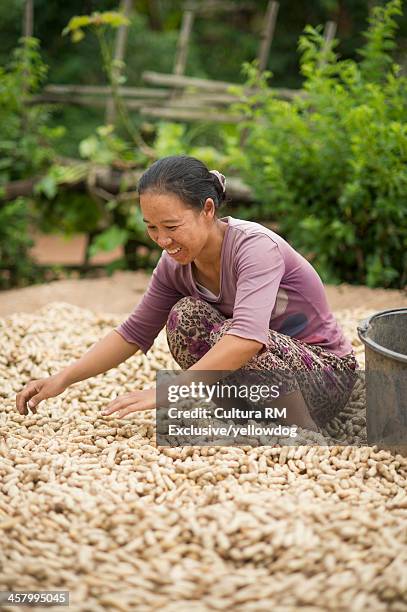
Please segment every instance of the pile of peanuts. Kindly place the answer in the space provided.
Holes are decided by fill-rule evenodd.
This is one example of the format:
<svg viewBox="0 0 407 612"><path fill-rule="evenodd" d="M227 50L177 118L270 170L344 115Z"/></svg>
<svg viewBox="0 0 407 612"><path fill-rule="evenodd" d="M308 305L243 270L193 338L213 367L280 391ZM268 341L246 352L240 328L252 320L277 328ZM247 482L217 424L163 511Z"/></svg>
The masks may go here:
<svg viewBox="0 0 407 612"><path fill-rule="evenodd" d="M19 415L15 406L15 396L29 380L54 374L73 361L125 318L117 315L97 314L65 303L54 302L33 314L15 314L0 321L0 590L69 590L71 610L83 612L164 610L168 612L217 610L286 612L298 610L407 611L407 497L406 492L407 457L364 445L365 427L364 385L359 380L345 409L327 428L326 434L339 441L343 432L354 446L340 444L327 446L320 434L299 430L300 445L281 438L275 446L180 447L156 447L154 412L149 410L123 419L100 415L101 409L116 397L154 383L156 370L175 368L162 331L147 357L139 353L108 372L69 387L62 395L41 402L37 414ZM356 324L370 313L349 311L337 314L363 365L363 348L356 335ZM2 610L15 610L3 604Z"/></svg>

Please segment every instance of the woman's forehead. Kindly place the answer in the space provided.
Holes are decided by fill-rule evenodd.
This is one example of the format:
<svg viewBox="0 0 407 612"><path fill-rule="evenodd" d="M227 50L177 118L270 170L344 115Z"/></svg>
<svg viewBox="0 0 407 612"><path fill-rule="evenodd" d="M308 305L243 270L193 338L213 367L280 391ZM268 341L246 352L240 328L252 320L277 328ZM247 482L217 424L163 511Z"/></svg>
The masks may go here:
<svg viewBox="0 0 407 612"><path fill-rule="evenodd" d="M184 203L180 198L173 194L161 193L154 193L148 192L140 196L140 207L145 221L158 220L162 223L178 220L179 221L192 214L192 210L184 204Z"/></svg>

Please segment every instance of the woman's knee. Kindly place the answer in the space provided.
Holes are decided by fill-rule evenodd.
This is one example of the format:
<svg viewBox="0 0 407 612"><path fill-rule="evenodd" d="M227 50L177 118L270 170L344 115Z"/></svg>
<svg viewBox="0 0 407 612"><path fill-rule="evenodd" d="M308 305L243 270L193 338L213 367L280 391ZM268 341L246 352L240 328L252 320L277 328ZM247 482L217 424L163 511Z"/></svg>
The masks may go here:
<svg viewBox="0 0 407 612"><path fill-rule="evenodd" d="M170 311L167 320L167 332L172 332L180 323L184 329L191 327L195 328L201 326L209 333L215 323L221 323L225 318L218 312L214 306L197 297L190 296L186 296L179 299Z"/></svg>
<svg viewBox="0 0 407 612"><path fill-rule="evenodd" d="M181 321L181 320L185 318L186 314L192 310L196 304L193 297L187 296L177 301L171 309L167 318L166 327L167 332L173 332L177 327Z"/></svg>
<svg viewBox="0 0 407 612"><path fill-rule="evenodd" d="M212 323L211 328L209 331L209 337L212 343L218 342L227 332L233 325L233 319L224 319L224 320Z"/></svg>
<svg viewBox="0 0 407 612"><path fill-rule="evenodd" d="M198 306L201 303L205 303L201 299L196 297L190 296L184 296L175 303L171 310L174 311L174 310L179 312L184 310Z"/></svg>
<svg viewBox="0 0 407 612"><path fill-rule="evenodd" d="M171 309L167 318L167 330L172 331L181 319L186 319L190 318L192 313L198 312L205 308L205 302L199 298L194 297L190 296L186 296L178 300Z"/></svg>
<svg viewBox="0 0 407 612"><path fill-rule="evenodd" d="M211 338L211 333L214 328L221 325L224 320L224 318L212 305L196 297L187 296L182 298L174 305L169 314L166 328L167 336L167 340L171 353L178 363L181 358L184 363L188 354L188 360L201 358L217 341L216 337Z"/></svg>

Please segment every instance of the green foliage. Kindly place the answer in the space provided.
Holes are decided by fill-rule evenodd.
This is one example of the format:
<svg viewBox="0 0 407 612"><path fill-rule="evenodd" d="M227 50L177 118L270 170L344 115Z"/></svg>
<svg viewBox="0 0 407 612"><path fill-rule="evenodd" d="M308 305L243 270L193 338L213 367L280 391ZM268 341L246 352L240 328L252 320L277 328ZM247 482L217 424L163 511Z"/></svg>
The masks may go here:
<svg viewBox="0 0 407 612"><path fill-rule="evenodd" d="M126 243L130 233L125 229L119 227L115 225L113 225L98 235L89 248L89 254L92 256L100 252L109 252Z"/></svg>
<svg viewBox="0 0 407 612"><path fill-rule="evenodd" d="M402 16L401 2L391 2L385 7L377 6L374 8L373 13L369 20L371 26L367 31L365 35L367 42L364 48L359 51L363 59L360 65L361 72L365 80L375 82L380 80L387 70L390 70L393 63L393 60L390 52L395 50L396 46L395 37L398 25L394 18L396 16Z"/></svg>
<svg viewBox="0 0 407 612"><path fill-rule="evenodd" d="M38 172L48 165L54 157L52 142L63 134L63 129L59 127L53 130L48 129L49 112L44 105L29 105L32 98L39 90L46 76L47 69L41 59L39 51L39 40L32 38L23 38L13 53L11 61L8 66L0 68L0 185L14 179L20 179Z"/></svg>
<svg viewBox="0 0 407 612"><path fill-rule="evenodd" d="M396 26L392 16L400 13L401 0L391 0L386 7L374 9L361 64L351 60L340 60L334 50L336 41L326 49L320 29L308 26L300 40L301 67L306 95L297 97L290 102L276 99L267 84L267 75L259 75L255 66L245 64L248 86L258 88L234 109L246 117L239 126L239 132L246 137L243 153L238 141L229 140L229 150L234 159L233 166L239 169L261 203L256 212L262 218L272 218L278 221L281 233L310 259L326 282L366 283L370 286L402 287L407 277L407 79L399 73L398 66L389 62L388 50L392 48Z"/></svg>
<svg viewBox="0 0 407 612"><path fill-rule="evenodd" d="M17 199L0 205L0 289L6 289L18 285L23 285L32 282L36 279L36 268L29 256L29 250L33 245L33 241L29 238L28 233L29 218L27 200L23 198L17 198Z"/></svg>
<svg viewBox="0 0 407 612"><path fill-rule="evenodd" d="M88 194L74 191L58 190L55 196L48 200L48 193L41 197L38 195L35 201L34 208L36 214L38 226L43 233L54 233L56 229L67 237L71 236L78 233L88 233L95 232L99 226L101 220L104 216L100 208L95 201L90 198Z"/></svg>
<svg viewBox="0 0 407 612"><path fill-rule="evenodd" d="M72 17L63 31L63 35L71 33L73 42L78 42L84 38L84 28L89 28L92 33L96 36L99 46L102 61L103 69L107 77L111 90L112 101L117 112L120 118L121 124L135 145L143 149L144 143L138 131L133 124L126 107L119 93L119 87L127 81L125 74L126 63L114 58L113 45L113 41L111 35L111 30L125 25L129 25L130 21L124 14L112 11L107 11L102 13L96 11L89 16L85 15Z"/></svg>
<svg viewBox="0 0 407 612"><path fill-rule="evenodd" d="M49 166L47 171L37 183L34 190L37 197L35 205L38 223L43 232L52 232L55 226L67 236L77 233L88 233L94 238L87 255L92 256L102 251L110 251L121 245L125 244L129 237L136 238L139 234L140 228L129 215L129 203L118 198L105 203L97 194L93 193L92 182L92 164L110 166L117 164L132 166L145 163L145 156L136 149L133 143L124 140L117 135L113 125L98 126L95 131L80 142L79 147L80 156L88 160L84 163L78 163L71 166L62 166L56 163ZM128 19L119 13L109 12L73 17L69 22L63 33L72 33L75 43L84 37L84 28L91 28L98 40L104 69L109 78L116 104L130 135L135 136L128 124L129 118L118 95L118 85L124 81L122 73L125 65L117 65L112 58L111 41L108 37L109 29L128 24ZM84 179L87 179L89 189L94 195L91 199L88 194L77 193L73 194L60 189L60 185L66 186ZM123 268L123 261L118 265Z"/></svg>
<svg viewBox="0 0 407 612"><path fill-rule="evenodd" d="M200 139L201 131L204 131L206 136L211 127L203 124L191 127L184 124L167 122L160 122L157 127L156 136L153 146L157 159L163 157L172 155L185 154L193 156L201 160L209 167L223 169L227 168L230 161L225 153L214 146L204 144L200 144ZM228 131L228 126L223 126L224 131L222 144L224 144ZM216 126L216 130L219 131L219 126Z"/></svg>
<svg viewBox="0 0 407 612"><path fill-rule="evenodd" d="M402 12L397 0L375 9L359 63L351 59L359 42L360 23L366 18L367 3L362 0L319 0L311 5L289 1L281 3L269 66L276 86L299 86L299 75L293 51L295 38L305 19L313 23L334 19L340 8L341 52L349 59L339 60L334 45L324 49L320 29L308 27L300 41L301 71L308 97L288 103L274 99L268 87L271 72L260 78L253 66L247 65L242 78L237 73L242 60L257 56L258 36L268 0L261 0L248 10L236 0L236 11L196 17L188 55L186 74L232 81L246 80L260 89L238 106L246 118L241 124L224 126L201 123L186 125L161 123L153 149L157 157L181 152L191 154L227 174L242 173L261 203L246 210L246 216L257 219L276 218L286 236L311 259L326 281L366 282L370 285L401 286L407 279L405 198L406 194L406 85L390 55L395 48L396 19ZM99 12L70 18L84 9L79 0L65 4L36 0L35 31L41 38L51 69L50 82L99 84L106 75L118 109L117 125L97 127L103 122L104 110L59 106L55 120L44 105L31 105L32 96L38 94L47 74L36 39L23 39L6 68L0 68L0 187L10 180L42 175L35 188L37 221L43 231L102 233L94 239L90 254L124 244L126 256L141 244L150 246L136 201L121 194L107 202L89 195L65 190L65 186L83 176L93 164L117 167L144 167L152 161L139 132L140 118L128 114L119 95L119 86L129 80L132 85L140 85L143 70L172 71L182 11L182 2L160 3L158 22L154 25L150 11L153 3L138 1L130 23L126 57L128 64L114 62L112 50L116 29L126 21L113 0L101 0L96 4ZM22 276L29 279L29 260L23 271L28 235L21 220L28 215L29 202L19 199L16 203L0 204L1 244L7 244L10 256L1 251L3 261L17 261ZM3 26L0 51L7 58L19 32L23 0L4 0L0 9ZM61 116L68 127L64 155L77 156L77 142L85 162L70 169L57 165L55 153L64 131L57 123ZM76 42L74 54L68 36L59 37L65 24L65 31Z"/></svg>
<svg viewBox="0 0 407 612"><path fill-rule="evenodd" d="M66 185L78 182L86 177L88 168L86 163L77 163L70 166L52 165L39 181L37 181L34 187L34 194L39 195L44 194L48 199L53 199L57 194L59 185L63 184Z"/></svg>
<svg viewBox="0 0 407 612"><path fill-rule="evenodd" d="M154 144L154 149L158 158L174 155L184 154L185 150L185 136L187 128L186 125L180 123L160 122L157 128L156 136Z"/></svg>
<svg viewBox="0 0 407 612"><path fill-rule="evenodd" d="M139 133L132 123L127 110L119 93L119 86L126 82L125 71L125 63L113 59L112 40L109 36L109 29L130 24L129 20L121 13L109 11L102 13L94 13L90 16L80 16L72 18L67 27L63 30L63 34L71 33L75 43L84 37L83 29L89 27L96 36L99 44L103 68L108 78L115 107L119 114L122 124L131 143L118 136L113 125L99 126L94 133L81 141L79 147L80 155L95 164L111 166L120 162L133 166L141 165L146 163L145 144ZM108 225L93 240L89 248L88 255L93 256L100 252L113 250L119 246L126 245L129 240L139 240L142 244L146 240L144 236L140 236L140 228L129 213L129 206L119 198L113 198L103 206L103 211L99 208L99 216L97 227Z"/></svg>
<svg viewBox="0 0 407 612"><path fill-rule="evenodd" d="M98 12L95 12L90 15L75 16L71 18L68 24L64 29L62 33L64 35L70 33L73 42L79 42L84 36L83 28L88 27L93 27L91 26L99 27L108 26L113 28L117 28L124 25L129 25L129 19L121 13L113 11L107 11L102 13Z"/></svg>
<svg viewBox="0 0 407 612"><path fill-rule="evenodd" d="M80 156L98 164L109 165L117 161L128 162L135 164L140 164L145 162L145 156L139 152L136 148L115 134L113 125L100 126L96 129L96 133L81 141L79 145Z"/></svg>
<svg viewBox="0 0 407 612"><path fill-rule="evenodd" d="M56 228L67 237L80 233L93 233L97 231L106 216L105 212L88 194L69 190L70 185L82 181L89 176L89 163L80 162L67 166L56 164L52 165L39 181L35 184L34 191L36 198L33 208L35 212L35 219L40 231L47 233L53 233Z"/></svg>
<svg viewBox="0 0 407 612"><path fill-rule="evenodd" d="M47 69L40 56L38 39L32 38L22 38L13 53L7 66L0 68L0 195L9 182L37 175L45 170L55 157L53 142L63 134L63 128L57 126L53 128L48 127L49 113L44 105L30 105L33 96L39 92L47 73ZM19 198L13 201L0 203L0 258L2 270L0 277L0 287L4 288L35 281L40 273L29 255L29 250L33 243L29 236L29 224L31 220L29 210L30 202L24 198Z"/></svg>

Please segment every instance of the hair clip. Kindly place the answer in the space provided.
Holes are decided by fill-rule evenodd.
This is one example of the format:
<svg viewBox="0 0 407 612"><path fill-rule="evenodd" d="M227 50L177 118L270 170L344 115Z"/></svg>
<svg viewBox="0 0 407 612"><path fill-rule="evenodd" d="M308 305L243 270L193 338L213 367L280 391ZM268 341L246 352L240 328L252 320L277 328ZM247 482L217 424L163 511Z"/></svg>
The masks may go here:
<svg viewBox="0 0 407 612"><path fill-rule="evenodd" d="M226 189L226 180L225 176L216 170L210 170L210 173L214 174L216 176L220 183L222 187L223 193L225 193Z"/></svg>

